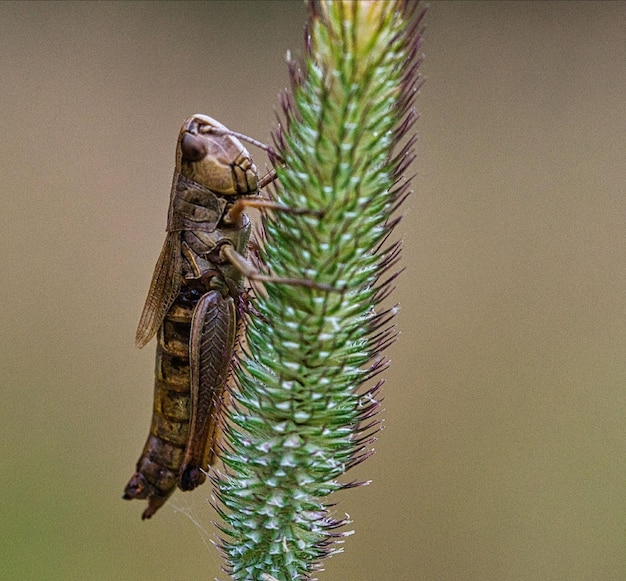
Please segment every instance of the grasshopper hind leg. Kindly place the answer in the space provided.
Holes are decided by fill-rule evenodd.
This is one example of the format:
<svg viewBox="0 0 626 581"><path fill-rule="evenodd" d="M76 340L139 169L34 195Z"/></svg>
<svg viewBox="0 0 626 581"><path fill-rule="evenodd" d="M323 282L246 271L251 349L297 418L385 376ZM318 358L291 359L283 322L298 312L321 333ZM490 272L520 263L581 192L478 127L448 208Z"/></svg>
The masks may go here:
<svg viewBox="0 0 626 581"><path fill-rule="evenodd" d="M178 481L178 487L182 490L192 490L205 481L207 467L213 462L215 438L218 432L219 413L233 355L237 325L237 319L234 301L231 297L224 298L219 291L212 290L201 297L192 316L190 343L191 391L191 421L188 439Z"/></svg>

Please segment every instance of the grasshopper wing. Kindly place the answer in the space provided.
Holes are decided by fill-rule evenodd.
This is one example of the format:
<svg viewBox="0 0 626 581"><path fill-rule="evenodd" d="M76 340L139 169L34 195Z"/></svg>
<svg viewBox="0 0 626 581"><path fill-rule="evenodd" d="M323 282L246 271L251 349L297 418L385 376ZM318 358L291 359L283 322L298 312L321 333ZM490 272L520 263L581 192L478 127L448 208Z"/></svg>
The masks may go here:
<svg viewBox="0 0 626 581"><path fill-rule="evenodd" d="M148 295L140 319L136 333L135 340L137 347L141 348L146 345L155 334L162 323L167 312L179 293L181 285L181 265L182 259L181 255L180 232L169 232L155 268Z"/></svg>

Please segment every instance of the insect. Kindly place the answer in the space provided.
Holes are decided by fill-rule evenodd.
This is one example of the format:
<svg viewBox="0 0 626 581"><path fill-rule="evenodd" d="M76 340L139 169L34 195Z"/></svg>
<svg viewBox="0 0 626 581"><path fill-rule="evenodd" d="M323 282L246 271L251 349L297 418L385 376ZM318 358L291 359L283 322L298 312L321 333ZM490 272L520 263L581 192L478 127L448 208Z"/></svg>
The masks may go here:
<svg viewBox="0 0 626 581"><path fill-rule="evenodd" d="M167 236L156 266L136 335L136 345L141 348L156 334L157 342L153 414L149 435L133 475L125 488L123 499L145 499L149 502L141 517L147 520L162 506L177 487L183 491L192 490L206 481L206 470L215 460L215 444L217 425L240 320L239 301L244 289L244 275L258 280L282 280L289 283L311 285L308 281L272 278L257 272L246 258L250 233L250 220L243 211L246 206L279 207L274 203L259 201L259 189L274 176L259 181L256 165L237 137L241 137L259 145L255 141L230 131L222 124L207 116L195 115L186 120L179 134L176 151L176 162L167 221Z"/></svg>

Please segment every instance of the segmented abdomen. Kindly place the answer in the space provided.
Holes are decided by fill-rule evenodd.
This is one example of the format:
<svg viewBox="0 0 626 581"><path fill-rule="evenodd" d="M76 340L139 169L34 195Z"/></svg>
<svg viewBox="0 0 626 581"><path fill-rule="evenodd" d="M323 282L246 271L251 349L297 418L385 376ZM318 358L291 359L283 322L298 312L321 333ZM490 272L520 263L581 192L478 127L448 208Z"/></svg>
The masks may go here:
<svg viewBox="0 0 626 581"><path fill-rule="evenodd" d="M142 515L142 519L150 518L173 492L176 487L189 435L191 400L189 356L189 342L191 321L194 308L201 294L198 290L183 289L170 308L157 335L158 340L156 356L153 414L148 438L136 466L136 471L125 489L124 499L148 499L148 506Z"/></svg>

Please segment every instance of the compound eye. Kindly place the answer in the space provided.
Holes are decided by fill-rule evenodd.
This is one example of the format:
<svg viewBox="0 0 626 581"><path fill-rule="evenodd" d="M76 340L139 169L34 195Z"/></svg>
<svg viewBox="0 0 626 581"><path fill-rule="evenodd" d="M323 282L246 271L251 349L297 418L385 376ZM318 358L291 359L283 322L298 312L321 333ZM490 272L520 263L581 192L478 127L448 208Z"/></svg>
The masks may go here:
<svg viewBox="0 0 626 581"><path fill-rule="evenodd" d="M194 162L202 159L206 156L208 151L206 143L204 139L196 135L189 133L185 133L181 141L181 150L183 159Z"/></svg>

